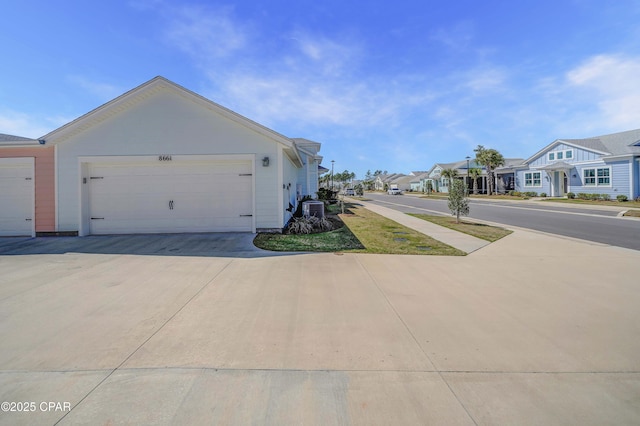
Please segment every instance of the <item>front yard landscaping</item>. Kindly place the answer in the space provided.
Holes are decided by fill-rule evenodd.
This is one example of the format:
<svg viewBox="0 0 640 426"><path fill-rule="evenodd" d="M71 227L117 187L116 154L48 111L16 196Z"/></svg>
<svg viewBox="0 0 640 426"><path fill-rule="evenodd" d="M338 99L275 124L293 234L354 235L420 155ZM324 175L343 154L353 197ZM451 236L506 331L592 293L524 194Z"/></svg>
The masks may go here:
<svg viewBox="0 0 640 426"><path fill-rule="evenodd" d="M312 234L258 234L254 240L254 245L265 250L278 251L287 251L296 252L300 251L319 252L333 252L342 251L363 250L364 246L360 242L351 232L348 227L344 226L339 220L333 222L340 227L331 231Z"/></svg>
<svg viewBox="0 0 640 426"><path fill-rule="evenodd" d="M347 211L339 216L347 226L366 248L358 252L386 254L407 254L465 256L464 252L434 239L430 237L370 211L360 205L349 205Z"/></svg>
<svg viewBox="0 0 640 426"><path fill-rule="evenodd" d="M323 233L298 235L290 234L260 234L255 238L254 243L257 247L268 250L277 251L344 252L390 254L448 255L463 256L467 254L417 231L403 226L391 220L370 211L356 204L345 203L345 214L339 213L340 208L332 205L326 213L329 218L339 227L341 223L345 226Z"/></svg>

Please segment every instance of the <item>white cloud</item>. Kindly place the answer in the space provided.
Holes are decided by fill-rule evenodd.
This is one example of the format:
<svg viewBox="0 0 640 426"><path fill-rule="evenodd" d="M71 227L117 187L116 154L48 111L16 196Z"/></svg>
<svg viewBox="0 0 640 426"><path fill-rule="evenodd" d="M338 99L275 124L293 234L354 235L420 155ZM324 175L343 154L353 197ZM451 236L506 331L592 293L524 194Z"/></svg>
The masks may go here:
<svg viewBox="0 0 640 426"><path fill-rule="evenodd" d="M491 93L505 89L505 84L507 77L506 71L497 67L488 67L484 68L474 69L466 73L467 75L464 85L471 90L474 94Z"/></svg>
<svg viewBox="0 0 640 426"><path fill-rule="evenodd" d="M475 32L473 23L470 21L462 21L448 28L439 28L431 32L430 39L443 44L450 49L457 51L468 49L474 37Z"/></svg>
<svg viewBox="0 0 640 426"><path fill-rule="evenodd" d="M166 23L162 37L172 46L189 55L194 66L203 70L210 82L210 88L204 95L249 117L268 126L275 124L293 125L297 127L330 125L347 126L392 126L399 121L399 114L409 107L422 104L433 98L432 94L416 90L416 82L396 76L372 76L362 72L367 47L356 37L346 34L320 34L301 28L283 28L277 37L267 37L262 23L243 20L235 16L232 8L217 8L185 5L176 7L168 3L142 1L142 5L163 17Z"/></svg>
<svg viewBox="0 0 640 426"><path fill-rule="evenodd" d="M614 129L628 129L640 127L640 64L640 57L628 57L620 55L599 55L590 58L577 67L569 71L566 75L566 81L573 88L579 90L583 97L588 99L592 104L597 106L600 117L593 118L602 125Z"/></svg>
<svg viewBox="0 0 640 426"><path fill-rule="evenodd" d="M28 114L7 110L0 110L0 128L3 133L35 139L48 133L66 122L61 120L61 118L53 119L39 119Z"/></svg>
<svg viewBox="0 0 640 426"><path fill-rule="evenodd" d="M312 66L317 71L327 75L338 75L349 70L351 67L356 65L357 60L360 56L360 48L356 43L348 41L337 42L337 41L320 35L316 35L301 31L293 33L291 40L295 41L299 51L303 53L303 58L297 58L298 61L305 62L305 59L309 59L308 66Z"/></svg>
<svg viewBox="0 0 640 426"><path fill-rule="evenodd" d="M312 125L332 124L341 126L360 125L374 125L382 121L391 120L402 104L396 99L391 99L388 94L378 93L365 83L355 84L325 81L313 78L284 74L261 76L256 73L230 75L224 86L224 97L244 111L251 114L252 118L264 123L282 123L294 120Z"/></svg>
<svg viewBox="0 0 640 426"><path fill-rule="evenodd" d="M104 101L110 100L124 93L124 90L112 84L91 81L85 77L77 75L68 76L69 81L79 86Z"/></svg>
<svg viewBox="0 0 640 426"><path fill-rule="evenodd" d="M163 10L169 18L166 35L168 42L200 61L207 62L219 58L226 57L244 48L249 38L247 30L237 21L232 18L232 8L209 8L193 5L189 5L176 8L163 5Z"/></svg>

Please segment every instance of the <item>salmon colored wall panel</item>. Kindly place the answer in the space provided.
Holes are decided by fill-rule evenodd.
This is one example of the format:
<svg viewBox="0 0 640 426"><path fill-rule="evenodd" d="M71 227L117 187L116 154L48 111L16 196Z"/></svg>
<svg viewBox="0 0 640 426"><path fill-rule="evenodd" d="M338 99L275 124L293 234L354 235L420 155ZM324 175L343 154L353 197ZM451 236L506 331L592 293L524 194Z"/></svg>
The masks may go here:
<svg viewBox="0 0 640 426"><path fill-rule="evenodd" d="M55 231L55 171L54 146L49 147L22 147L4 148L0 149L0 158L31 157L35 157L35 228L36 232L51 232Z"/></svg>

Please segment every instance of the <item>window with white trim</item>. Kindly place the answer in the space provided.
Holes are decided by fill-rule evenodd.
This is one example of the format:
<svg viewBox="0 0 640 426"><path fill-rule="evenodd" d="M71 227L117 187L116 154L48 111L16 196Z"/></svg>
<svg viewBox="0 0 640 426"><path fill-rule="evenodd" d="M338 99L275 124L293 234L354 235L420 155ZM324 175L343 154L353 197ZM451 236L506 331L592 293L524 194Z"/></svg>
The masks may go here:
<svg viewBox="0 0 640 426"><path fill-rule="evenodd" d="M548 155L548 161L562 160L565 159L572 159L573 157L573 150L560 150L558 151L549 152Z"/></svg>
<svg viewBox="0 0 640 426"><path fill-rule="evenodd" d="M525 178L525 187L541 187L541 172L527 172L524 174Z"/></svg>
<svg viewBox="0 0 640 426"><path fill-rule="evenodd" d="M584 185L587 186L611 186L611 182L610 177L611 171L610 167L605 167L601 168L593 168L583 169Z"/></svg>

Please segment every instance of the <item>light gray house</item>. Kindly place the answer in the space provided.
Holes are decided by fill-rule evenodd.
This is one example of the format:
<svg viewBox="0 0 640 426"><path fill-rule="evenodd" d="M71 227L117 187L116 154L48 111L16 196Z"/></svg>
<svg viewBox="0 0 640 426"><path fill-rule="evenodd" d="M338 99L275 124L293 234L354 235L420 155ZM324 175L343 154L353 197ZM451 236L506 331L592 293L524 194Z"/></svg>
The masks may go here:
<svg viewBox="0 0 640 426"><path fill-rule="evenodd" d="M406 175L399 173L394 173L392 174L382 174L375 177L374 184L374 190L381 191L385 190L385 184L387 187L396 180Z"/></svg>
<svg viewBox="0 0 640 426"><path fill-rule="evenodd" d="M422 179L422 186L426 189L430 187L434 192L439 192L448 193L450 183L448 178L442 176L442 170L452 169L457 171L457 178L462 179L467 182L470 190L473 188L473 182L468 173L468 169L479 168L482 170L482 174L478 179L478 190L481 194L486 192L486 172L483 166L476 164L474 159L470 159L468 162L467 159L451 163L435 163L427 173L427 176Z"/></svg>
<svg viewBox="0 0 640 426"><path fill-rule="evenodd" d="M425 190L423 185L424 179L428 177L428 172L424 171L413 171L410 175L411 178L409 183L410 187L409 190L413 192L424 192Z"/></svg>
<svg viewBox="0 0 640 426"><path fill-rule="evenodd" d="M487 174L485 166L476 163L475 159L471 158L451 163L435 163L427 173L427 176L422 178L422 186L426 189L429 184L433 191L447 193L450 183L448 178L442 176L442 171L448 169L454 169L457 173L457 178L466 182L469 192L473 191L473 179L470 175L469 169L480 169L481 173L477 180L478 193L486 195L488 186ZM505 165L494 170L495 178L495 192L502 193L515 188L515 165L521 165L524 159L518 158L505 158Z"/></svg>
<svg viewBox="0 0 640 426"><path fill-rule="evenodd" d="M555 197L565 196L569 192L606 194L613 198L620 194L632 199L640 198L640 129L618 133L581 139L557 139L526 160L522 165L515 167L515 186L518 191L528 191Z"/></svg>

